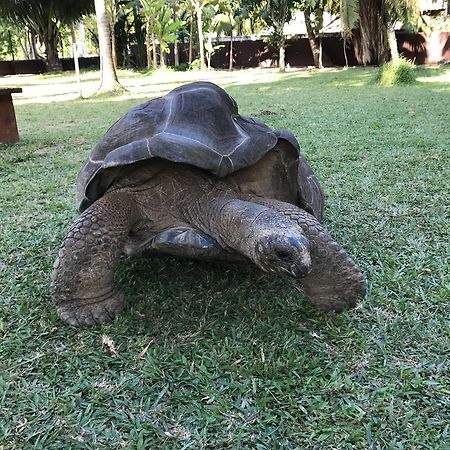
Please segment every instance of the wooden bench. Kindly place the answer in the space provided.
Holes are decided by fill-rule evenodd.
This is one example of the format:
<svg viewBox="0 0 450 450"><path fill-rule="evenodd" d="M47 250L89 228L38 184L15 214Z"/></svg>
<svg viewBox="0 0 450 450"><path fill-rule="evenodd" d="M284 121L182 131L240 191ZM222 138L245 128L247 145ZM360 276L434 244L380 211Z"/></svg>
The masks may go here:
<svg viewBox="0 0 450 450"><path fill-rule="evenodd" d="M0 143L14 143L19 141L19 136L13 102L11 93L22 93L22 88L0 88Z"/></svg>

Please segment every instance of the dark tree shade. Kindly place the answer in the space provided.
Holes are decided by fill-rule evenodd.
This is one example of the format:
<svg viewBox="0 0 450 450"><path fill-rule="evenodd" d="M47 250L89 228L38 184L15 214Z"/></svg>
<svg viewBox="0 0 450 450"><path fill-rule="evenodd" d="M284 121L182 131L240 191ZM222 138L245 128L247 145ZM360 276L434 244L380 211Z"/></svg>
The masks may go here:
<svg viewBox="0 0 450 450"><path fill-rule="evenodd" d="M94 11L94 4L93 0L27 0L0 0L0 17L28 27L33 30L38 34L40 41L44 43L48 69L51 70L61 70L61 63L58 56L59 26L64 25L69 25L77 21L84 15Z"/></svg>

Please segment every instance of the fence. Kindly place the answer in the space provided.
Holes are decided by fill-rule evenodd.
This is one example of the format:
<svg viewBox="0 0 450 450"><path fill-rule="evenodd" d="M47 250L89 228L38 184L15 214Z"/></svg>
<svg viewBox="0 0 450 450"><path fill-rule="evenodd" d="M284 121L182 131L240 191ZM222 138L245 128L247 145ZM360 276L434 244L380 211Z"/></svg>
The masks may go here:
<svg viewBox="0 0 450 450"><path fill-rule="evenodd" d="M399 51L406 57L412 60L417 64L431 64L450 60L450 32L419 33L413 34L398 32L397 37ZM274 67L277 63L277 51L260 40L237 40L233 42L233 51L234 67L239 68L262 67ZM307 37L289 39L286 51L286 63L293 67L313 66L313 59ZM15 61L0 61L0 76L19 74L37 74L47 72L44 60L17 60ZM324 36L322 41L324 66L345 66L345 58L343 42L339 35ZM228 68L230 42L225 40L211 58L211 65L215 68ZM99 57L79 58L80 68L99 68ZM345 50L347 56L348 64L352 66L357 64L353 47L350 43ZM180 48L180 63L188 63L188 48L184 43ZM70 57L62 59L63 70L74 70L73 61ZM173 64L173 51L169 56L169 64Z"/></svg>

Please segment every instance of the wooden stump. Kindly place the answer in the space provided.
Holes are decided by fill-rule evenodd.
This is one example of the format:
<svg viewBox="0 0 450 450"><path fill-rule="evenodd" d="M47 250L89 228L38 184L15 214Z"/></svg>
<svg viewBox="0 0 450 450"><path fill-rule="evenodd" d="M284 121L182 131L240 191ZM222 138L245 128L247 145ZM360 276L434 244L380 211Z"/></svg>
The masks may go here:
<svg viewBox="0 0 450 450"><path fill-rule="evenodd" d="M11 93L18 93L22 92L22 88L0 89L0 143L6 143L11 144L19 141L19 136L13 103Z"/></svg>

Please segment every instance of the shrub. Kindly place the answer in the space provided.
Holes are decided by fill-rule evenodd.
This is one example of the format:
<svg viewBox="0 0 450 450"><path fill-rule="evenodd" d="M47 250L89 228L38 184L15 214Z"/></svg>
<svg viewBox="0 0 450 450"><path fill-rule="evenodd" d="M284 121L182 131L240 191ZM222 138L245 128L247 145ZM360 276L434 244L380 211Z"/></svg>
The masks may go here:
<svg viewBox="0 0 450 450"><path fill-rule="evenodd" d="M177 66L175 66L172 68L176 71L184 71L189 70L189 66L190 67L188 63L181 63Z"/></svg>
<svg viewBox="0 0 450 450"><path fill-rule="evenodd" d="M379 70L377 77L377 79L380 84L387 85L392 86L390 85L412 84L415 80L415 68L414 64L410 61L402 57L400 57L398 61L390 61L382 65Z"/></svg>
<svg viewBox="0 0 450 450"><path fill-rule="evenodd" d="M195 60L191 62L189 66L189 70L196 71L201 69L201 63L200 59L195 59Z"/></svg>

